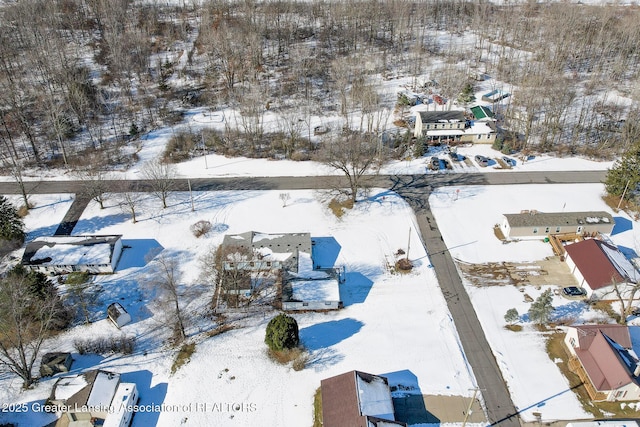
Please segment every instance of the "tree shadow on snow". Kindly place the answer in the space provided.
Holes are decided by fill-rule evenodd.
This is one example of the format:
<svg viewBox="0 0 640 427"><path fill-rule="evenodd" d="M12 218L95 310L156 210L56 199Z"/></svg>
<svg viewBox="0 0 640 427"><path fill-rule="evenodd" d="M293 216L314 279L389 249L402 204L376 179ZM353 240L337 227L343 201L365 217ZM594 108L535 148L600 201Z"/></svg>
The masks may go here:
<svg viewBox="0 0 640 427"><path fill-rule="evenodd" d="M409 370L403 370L382 374L382 376L387 378L391 393L396 417L396 421L406 422L408 425L419 424L440 424L441 420L436 416L427 410L422 391L419 386L418 380L415 374Z"/></svg>
<svg viewBox="0 0 640 427"><path fill-rule="evenodd" d="M314 268L333 268L341 249L340 244L332 237L312 237L312 258L314 262Z"/></svg>
<svg viewBox="0 0 640 427"><path fill-rule="evenodd" d="M90 218L82 219L77 222L73 228L73 234L91 234L96 233L96 230L100 230L110 226L126 222L129 218L129 216L122 213L118 214L114 214L105 216L97 216Z"/></svg>
<svg viewBox="0 0 640 427"><path fill-rule="evenodd" d="M365 301L373 285L373 281L359 272L349 272L345 274L344 283L340 285L340 298L345 307L353 304L362 303Z"/></svg>
<svg viewBox="0 0 640 427"><path fill-rule="evenodd" d="M350 318L330 321L317 324L304 328L299 331L300 340L308 350L312 351L330 347L356 334L363 326L363 322Z"/></svg>
<svg viewBox="0 0 640 427"><path fill-rule="evenodd" d="M626 231L632 230L633 226L633 222L628 219L623 217L618 216L613 218L615 223L613 229L611 233L612 236Z"/></svg>

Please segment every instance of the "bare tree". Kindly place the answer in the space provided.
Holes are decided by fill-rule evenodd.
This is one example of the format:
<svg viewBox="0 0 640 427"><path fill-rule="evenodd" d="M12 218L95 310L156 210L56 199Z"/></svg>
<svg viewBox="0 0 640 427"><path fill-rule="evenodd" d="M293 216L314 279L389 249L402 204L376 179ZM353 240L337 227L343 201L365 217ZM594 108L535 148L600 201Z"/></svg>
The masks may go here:
<svg viewBox="0 0 640 427"><path fill-rule="evenodd" d="M167 200L169 195L175 188L176 173L174 165L164 162L159 159L155 159L145 163L142 169L142 176L148 181L151 188L151 193L156 197L161 200L164 209L167 207Z"/></svg>
<svg viewBox="0 0 640 427"><path fill-rule="evenodd" d="M146 280L144 285L158 293L155 300L161 308L162 312L166 314L168 322L173 325L174 338L177 343L181 343L186 338L185 325L185 316L181 305L185 296L184 285L180 283L181 277L178 261L175 256L170 256L165 254L161 254L154 259L150 274Z"/></svg>
<svg viewBox="0 0 640 427"><path fill-rule="evenodd" d="M118 185L119 191L117 194L117 200L122 211L131 215L134 225L137 221L137 215L139 206L145 194L141 192L136 181L133 188L128 187L125 180Z"/></svg>
<svg viewBox="0 0 640 427"><path fill-rule="evenodd" d="M106 193L109 191L109 185L107 181L109 178L109 172L102 169L97 164L93 164L85 170L78 171L75 173L80 181L82 182L83 190L84 194L98 203L101 209L104 209L104 204L107 199Z"/></svg>
<svg viewBox="0 0 640 427"><path fill-rule="evenodd" d="M41 347L50 330L56 325L60 308L59 300L54 292L45 292L39 296L35 295L31 290L26 276L21 274L11 274L0 280L0 369L14 374L22 379L24 388L31 386L35 380L32 371L40 352Z"/></svg>
<svg viewBox="0 0 640 427"><path fill-rule="evenodd" d="M351 201L355 203L357 199L358 192L363 186L363 182L367 174L378 170L382 160L379 139L372 135L366 134L346 133L334 138L327 138L323 143L321 158L322 162L331 167L344 173L348 181Z"/></svg>
<svg viewBox="0 0 640 427"><path fill-rule="evenodd" d="M612 289L607 293L613 295L619 304L619 314L620 318L619 323L626 324L627 320L626 320L629 313L633 307L633 302L640 289L640 283L635 284L631 283L622 282L613 277L612 276L611 283Z"/></svg>

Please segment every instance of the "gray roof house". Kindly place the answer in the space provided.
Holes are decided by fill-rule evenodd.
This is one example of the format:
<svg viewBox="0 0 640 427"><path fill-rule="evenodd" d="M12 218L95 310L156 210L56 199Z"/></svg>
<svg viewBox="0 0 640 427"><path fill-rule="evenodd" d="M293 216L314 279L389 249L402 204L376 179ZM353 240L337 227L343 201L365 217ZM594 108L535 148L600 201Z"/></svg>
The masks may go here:
<svg viewBox="0 0 640 427"><path fill-rule="evenodd" d="M504 214L500 227L505 238L542 238L550 234L574 233L580 235L610 234L615 224L613 217L607 212L601 211L579 212L560 212L546 213L533 210L526 210L516 214Z"/></svg>
<svg viewBox="0 0 640 427"><path fill-rule="evenodd" d="M274 277L271 273L282 273L282 308L287 311L296 310L331 310L343 307L339 292L339 281L333 269L321 269L314 265L312 254L313 245L310 233L265 233L250 231L233 235L225 235L221 246L223 274L220 279L221 290L224 294L249 296L268 282L265 278Z"/></svg>
<svg viewBox="0 0 640 427"><path fill-rule="evenodd" d="M467 142L476 143L491 143L495 141L496 133L495 125L493 121L467 120L464 111L457 111L420 111L416 113L414 132L416 138L422 137L426 138L428 142L449 143Z"/></svg>
<svg viewBox="0 0 640 427"><path fill-rule="evenodd" d="M67 274L73 272L87 272L93 274L114 273L122 251L122 235L80 235L78 236L63 236L39 237L27 243L22 259L22 265L31 270L49 274Z"/></svg>

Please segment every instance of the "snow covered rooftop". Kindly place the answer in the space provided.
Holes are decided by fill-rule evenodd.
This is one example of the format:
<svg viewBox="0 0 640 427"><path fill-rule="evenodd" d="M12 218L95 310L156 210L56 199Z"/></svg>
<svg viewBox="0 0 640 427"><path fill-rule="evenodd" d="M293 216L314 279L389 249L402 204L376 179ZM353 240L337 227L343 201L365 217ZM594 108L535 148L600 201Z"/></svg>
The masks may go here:
<svg viewBox="0 0 640 427"><path fill-rule="evenodd" d="M92 387L91 392L87 401L87 406L92 407L102 407L102 408L110 406L119 384L120 380L120 374L103 371L99 371L97 374Z"/></svg>
<svg viewBox="0 0 640 427"><path fill-rule="evenodd" d="M41 237L35 239L27 244L23 258L23 264L32 265L95 265L110 264L112 260L113 247L116 241L120 239L122 235L106 235L104 236L63 236Z"/></svg>
<svg viewBox="0 0 640 427"><path fill-rule="evenodd" d="M297 280L291 281L292 295L292 299L298 301L312 302L321 301L340 301L339 282L334 279L328 279L326 280Z"/></svg>
<svg viewBox="0 0 640 427"><path fill-rule="evenodd" d="M385 419L391 420L395 419L393 403L388 383L384 377L356 372L356 381L361 413L364 415L370 415Z"/></svg>

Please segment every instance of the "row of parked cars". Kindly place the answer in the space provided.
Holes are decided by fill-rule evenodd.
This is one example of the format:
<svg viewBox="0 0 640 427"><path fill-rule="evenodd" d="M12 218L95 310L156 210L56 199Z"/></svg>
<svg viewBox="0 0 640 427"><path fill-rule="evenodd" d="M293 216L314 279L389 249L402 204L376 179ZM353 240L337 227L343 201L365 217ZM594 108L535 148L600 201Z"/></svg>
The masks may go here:
<svg viewBox="0 0 640 427"><path fill-rule="evenodd" d="M481 167L485 167L489 165L492 161L491 159L485 156L480 155L476 155L474 158L477 164L478 163ZM512 167L516 165L516 160L507 156L503 156L501 160L507 165L507 166Z"/></svg>

